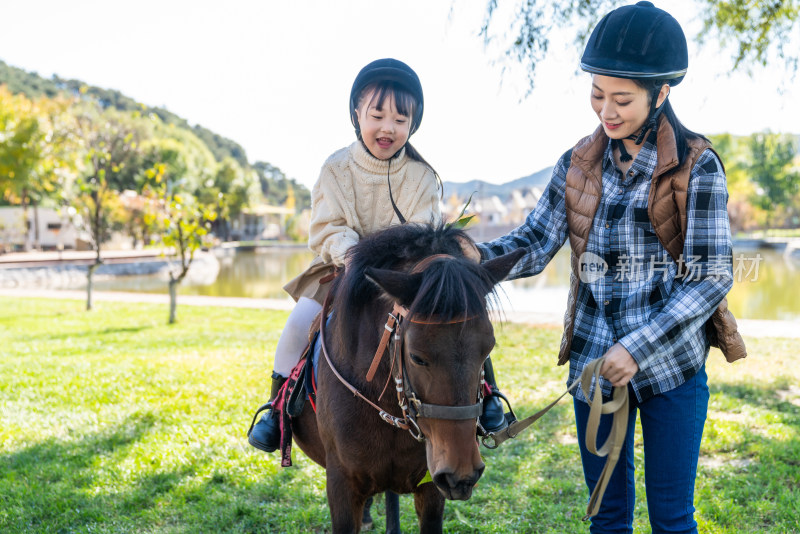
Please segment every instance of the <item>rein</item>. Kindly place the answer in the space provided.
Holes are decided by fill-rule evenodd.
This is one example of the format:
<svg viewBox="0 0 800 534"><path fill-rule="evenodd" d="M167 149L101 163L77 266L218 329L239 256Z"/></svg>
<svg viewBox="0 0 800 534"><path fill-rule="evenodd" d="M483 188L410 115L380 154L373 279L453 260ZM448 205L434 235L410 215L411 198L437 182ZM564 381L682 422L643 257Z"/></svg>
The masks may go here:
<svg viewBox="0 0 800 534"><path fill-rule="evenodd" d="M365 396L339 373L328 353L325 338L325 325L331 298L330 292L323 303L322 315L323 319L320 326L320 338L321 350L331 370L341 383L356 396L377 410L380 418L395 427L406 430L418 441L422 442L426 439L416 421L418 417L435 419L458 420L477 419L482 411L484 383L483 369L481 369L481 378L478 390L478 399L476 404L457 406L428 404L421 401L414 391L407 377L402 348L402 326L404 320L416 324L434 325L455 324L468 321L473 317L466 317L448 321L429 320L425 321L409 318L409 309L395 302L384 326L384 331L366 376L368 382L372 381L382 358L389 351L391 360L391 377L394 381L399 406L402 412L402 417L393 416ZM423 271L433 260L453 257L445 254L437 254L425 258L412 269L412 274Z"/></svg>
<svg viewBox="0 0 800 534"><path fill-rule="evenodd" d="M578 378L557 398L544 408L526 419L513 422L498 434L490 433L481 438L483 445L490 449L494 449L508 439L516 437L551 409L568 393L574 390L579 384L590 407L585 439L588 451L594 455L607 457L605 466L592 492L583 521L587 520L598 513L604 493L617 462L626 436L629 411L628 387L620 386L614 387L612 400L604 403L602 397L602 391L599 386L600 370L605 358L601 357L587 364ZM598 448L596 443L601 415L613 413L612 427L606 442ZM593 379L596 385L594 395L591 399L589 393Z"/></svg>

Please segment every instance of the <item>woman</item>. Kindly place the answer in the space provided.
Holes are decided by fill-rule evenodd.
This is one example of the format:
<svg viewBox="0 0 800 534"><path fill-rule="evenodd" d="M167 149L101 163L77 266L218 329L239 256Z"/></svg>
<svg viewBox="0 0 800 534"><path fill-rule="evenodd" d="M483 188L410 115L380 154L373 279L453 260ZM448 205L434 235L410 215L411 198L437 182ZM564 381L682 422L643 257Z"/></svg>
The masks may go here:
<svg viewBox="0 0 800 534"><path fill-rule="evenodd" d="M668 99L671 89L680 83L689 67L686 40L678 21L648 1L610 11L594 29L582 58L581 69L592 74L590 103L601 125L558 160L547 189L524 224L504 237L477 246L483 261L524 246L529 252L512 271L511 278L538 275L569 237L572 254L572 278L559 364L570 363L570 385L590 361L605 356L599 388L609 397L613 386L628 386L632 405L626 440L597 515L592 518L591 532L632 532L634 501L634 428L637 411L642 417L648 511L653 532L697 532L692 499L699 451L709 397L705 367L711 339L705 325L732 286L731 238L726 207L727 195L724 168L706 138L687 129L677 118ZM574 393L574 407L585 478L590 491L595 487L606 460L586 451L585 431L589 407L580 388ZM741 338L722 328L719 336L732 343L724 348L731 360L745 355ZM611 415L604 415L597 441L602 444L609 432ZM733 320L721 311L720 316L724 328Z"/></svg>

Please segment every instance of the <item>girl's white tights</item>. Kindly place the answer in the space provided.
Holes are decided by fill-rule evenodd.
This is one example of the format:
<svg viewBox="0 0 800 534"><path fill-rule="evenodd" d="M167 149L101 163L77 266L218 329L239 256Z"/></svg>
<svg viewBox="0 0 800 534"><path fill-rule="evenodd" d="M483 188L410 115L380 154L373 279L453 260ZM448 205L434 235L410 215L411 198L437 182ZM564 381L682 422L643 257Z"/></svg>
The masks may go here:
<svg viewBox="0 0 800 534"><path fill-rule="evenodd" d="M298 362L308 342L308 333L314 319L323 307L315 300L304 297L300 297L291 313L281 334L276 349L273 370L284 377L288 377L291 371Z"/></svg>

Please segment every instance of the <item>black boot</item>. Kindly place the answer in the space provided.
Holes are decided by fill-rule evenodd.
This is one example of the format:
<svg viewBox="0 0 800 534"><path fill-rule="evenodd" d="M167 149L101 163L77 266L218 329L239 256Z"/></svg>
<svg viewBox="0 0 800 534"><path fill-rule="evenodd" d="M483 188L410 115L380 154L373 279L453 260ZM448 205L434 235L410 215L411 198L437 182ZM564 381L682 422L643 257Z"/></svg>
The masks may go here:
<svg viewBox="0 0 800 534"><path fill-rule="evenodd" d="M504 395L499 391L494 374L491 359L487 358L484 365L484 378L492 393L483 398L483 412L479 419L481 427L488 433L496 433L501 431L507 427L510 421L514 421L513 410L509 414L504 413L504 407L501 398L508 403Z"/></svg>
<svg viewBox="0 0 800 534"><path fill-rule="evenodd" d="M271 376L272 380L270 398L268 403L258 409L253 419L254 422L258 414L265 409L269 409L256 424L252 424L247 434L249 444L256 448L266 452L274 452L280 445L280 418L277 412L272 408L272 404L282 386L287 379L274 371Z"/></svg>

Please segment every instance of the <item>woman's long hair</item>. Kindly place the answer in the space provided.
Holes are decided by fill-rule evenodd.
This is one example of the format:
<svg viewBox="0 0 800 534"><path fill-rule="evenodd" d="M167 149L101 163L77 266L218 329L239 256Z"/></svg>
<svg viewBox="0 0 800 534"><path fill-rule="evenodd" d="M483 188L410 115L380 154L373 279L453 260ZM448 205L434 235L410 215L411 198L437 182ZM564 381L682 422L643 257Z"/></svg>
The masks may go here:
<svg viewBox="0 0 800 534"><path fill-rule="evenodd" d="M668 98L662 105L663 109L661 113L670 124L674 132L679 163L678 168L683 165L688 155L689 151L688 141L694 139L702 139L710 142L706 137L685 127L677 117ZM650 99L654 98L660 88L669 81L665 80L646 80L634 79L633 81L639 86L646 90Z"/></svg>

